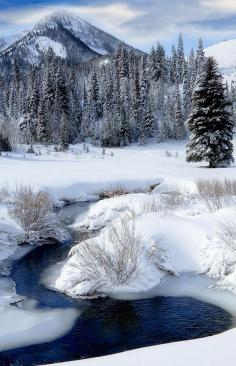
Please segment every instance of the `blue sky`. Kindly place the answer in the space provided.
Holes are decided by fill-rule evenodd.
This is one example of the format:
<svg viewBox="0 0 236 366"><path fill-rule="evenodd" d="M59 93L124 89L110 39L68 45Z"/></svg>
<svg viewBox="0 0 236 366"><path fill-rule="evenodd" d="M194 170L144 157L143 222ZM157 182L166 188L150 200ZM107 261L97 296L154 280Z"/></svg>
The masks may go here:
<svg viewBox="0 0 236 366"><path fill-rule="evenodd" d="M121 39L143 50L149 50L152 44L155 44L158 40L168 48L176 40L178 33L182 32L185 40L185 46L187 50L195 46L199 37L203 38L205 46L228 39L236 38L236 0L78 0L59 1L57 0L0 0L0 36L10 35L29 28L43 17L59 9L66 9L89 21L93 24L107 31Z"/></svg>

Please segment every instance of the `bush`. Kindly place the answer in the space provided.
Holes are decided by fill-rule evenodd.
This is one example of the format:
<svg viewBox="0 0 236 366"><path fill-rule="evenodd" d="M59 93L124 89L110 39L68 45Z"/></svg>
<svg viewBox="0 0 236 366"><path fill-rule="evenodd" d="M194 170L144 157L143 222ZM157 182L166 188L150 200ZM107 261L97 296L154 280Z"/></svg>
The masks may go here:
<svg viewBox="0 0 236 366"><path fill-rule="evenodd" d="M217 236L220 241L221 242L234 251L236 250L236 228L235 221L229 221L225 220L225 221L220 223L220 229L218 233L217 232Z"/></svg>
<svg viewBox="0 0 236 366"><path fill-rule="evenodd" d="M0 203L4 203L8 201L6 200L8 200L10 196L8 188L5 186L1 188L0 191Z"/></svg>
<svg viewBox="0 0 236 366"><path fill-rule="evenodd" d="M75 259L71 265L77 269L79 273L78 277L78 284L80 279L82 283L87 281L91 283L89 291L86 295L91 295L102 291L103 286L110 284L113 286L122 286L136 279L140 271L139 260L143 257L144 253L142 238L136 234L134 224L122 219L120 225L111 227L106 234L106 238L100 239L89 239L79 244L71 250L70 255L71 256L77 255Z"/></svg>
<svg viewBox="0 0 236 366"><path fill-rule="evenodd" d="M43 241L50 239L59 239L62 234L61 226L59 220L53 211L53 206L49 196L46 192L41 191L37 192L33 192L32 188L28 186L21 186L17 187L13 195L13 204L9 208L10 215L20 224L23 229L25 233L25 241L33 243Z"/></svg>
<svg viewBox="0 0 236 366"><path fill-rule="evenodd" d="M140 288L144 290L148 288L148 283L154 280L155 275L155 270L162 271L169 274L174 275L175 273L169 266L167 258L164 251L161 247L159 241L144 242L140 234L136 232L135 224L135 220L124 218L121 219L105 230L96 238L91 238L80 243L71 249L69 255L70 259L62 270L60 276L56 282L56 288L73 296L92 296L106 293L124 286L126 290L131 286Z"/></svg>
<svg viewBox="0 0 236 366"><path fill-rule="evenodd" d="M159 197L154 195L149 196L142 206L141 210L144 214L145 213L155 212L163 216L165 216L169 214L180 206L184 201L184 196L181 192L176 189L176 190L173 191L166 194L161 194Z"/></svg>
<svg viewBox="0 0 236 366"><path fill-rule="evenodd" d="M232 200L232 196L236 196L236 180L230 180L226 179L223 181L216 179L210 180L198 180L196 183L198 193L200 197L210 212L213 212L229 205Z"/></svg>
<svg viewBox="0 0 236 366"><path fill-rule="evenodd" d="M165 152L165 156L168 157L173 157L173 156L172 152L171 152L167 150Z"/></svg>
<svg viewBox="0 0 236 366"><path fill-rule="evenodd" d="M116 186L111 186L108 190L103 192L99 195L100 199L113 198L111 197L119 196L127 194L127 193L124 187L118 185Z"/></svg>

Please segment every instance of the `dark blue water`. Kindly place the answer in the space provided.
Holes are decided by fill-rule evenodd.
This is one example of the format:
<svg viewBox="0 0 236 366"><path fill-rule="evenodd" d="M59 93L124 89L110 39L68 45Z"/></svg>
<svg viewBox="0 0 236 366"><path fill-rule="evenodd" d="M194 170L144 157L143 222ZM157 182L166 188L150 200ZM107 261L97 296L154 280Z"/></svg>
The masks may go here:
<svg viewBox="0 0 236 366"><path fill-rule="evenodd" d="M230 328L232 324L232 316L222 309L204 302L189 298L160 297L131 301L114 300L107 298L80 300L74 300L61 294L45 288L40 282L40 277L44 269L66 257L70 244L51 246L47 245L36 249L15 264L13 268L12 277L16 284L17 293L38 301L38 308L55 308L78 307L81 311L81 315L71 331L63 337L52 342L43 344L30 346L7 351L0 353L0 366L29 366L87 358L110 354L142 347L208 336L222 332Z"/></svg>

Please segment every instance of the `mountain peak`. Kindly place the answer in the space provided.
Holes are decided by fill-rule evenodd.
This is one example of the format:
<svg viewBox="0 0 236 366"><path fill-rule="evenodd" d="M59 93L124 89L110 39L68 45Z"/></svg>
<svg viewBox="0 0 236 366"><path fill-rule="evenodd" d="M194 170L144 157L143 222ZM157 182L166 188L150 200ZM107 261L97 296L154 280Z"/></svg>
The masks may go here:
<svg viewBox="0 0 236 366"><path fill-rule="evenodd" d="M35 26L35 27L44 26L48 26L52 25L61 24L66 25L71 24L74 22L82 23L83 24L88 23L77 15L76 15L69 11L62 9L60 9L46 16L39 21Z"/></svg>
<svg viewBox="0 0 236 366"><path fill-rule="evenodd" d="M0 44L0 63L2 60L6 64L12 63L13 58L18 60L22 65L27 63L38 64L49 47L52 47L56 55L62 58L66 58L68 61L78 63L89 61L100 56L114 53L121 41L111 35L89 23L73 13L63 10L59 10L45 17L40 21L28 32L22 37L18 37L17 40L7 44L2 50ZM134 48L125 44L126 48L130 50ZM142 54L142 51L134 50L137 53Z"/></svg>

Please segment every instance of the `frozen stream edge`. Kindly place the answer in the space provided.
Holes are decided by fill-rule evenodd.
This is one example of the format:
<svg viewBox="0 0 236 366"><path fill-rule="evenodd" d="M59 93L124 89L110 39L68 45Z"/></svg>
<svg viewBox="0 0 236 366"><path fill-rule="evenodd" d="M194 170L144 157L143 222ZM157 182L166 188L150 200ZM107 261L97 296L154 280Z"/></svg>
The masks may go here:
<svg viewBox="0 0 236 366"><path fill-rule="evenodd" d="M29 300L21 302L22 298L16 294L14 283L8 278L1 277L0 282L0 351L3 351L20 347L52 341L66 334L73 326L80 313L75 309L57 309L39 310L35 308L35 303ZM16 303L19 302L18 306L12 306L11 303Z"/></svg>

